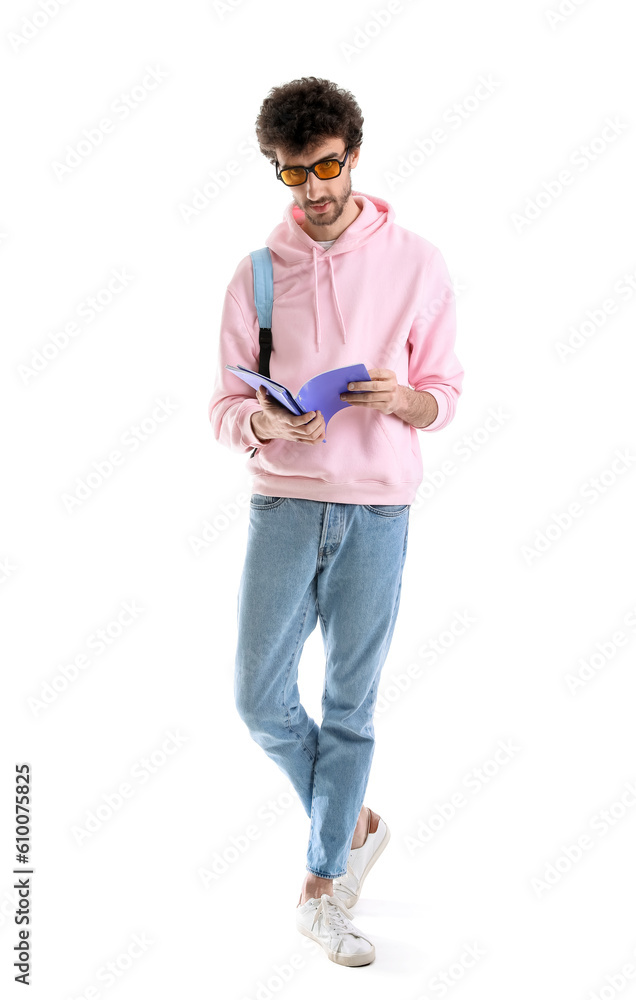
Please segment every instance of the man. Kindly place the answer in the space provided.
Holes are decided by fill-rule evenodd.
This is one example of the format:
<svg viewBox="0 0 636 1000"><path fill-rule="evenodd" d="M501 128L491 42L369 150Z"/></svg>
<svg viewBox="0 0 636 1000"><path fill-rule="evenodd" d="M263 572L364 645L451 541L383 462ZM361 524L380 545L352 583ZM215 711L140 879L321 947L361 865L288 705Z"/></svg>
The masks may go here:
<svg viewBox="0 0 636 1000"><path fill-rule="evenodd" d="M332 416L327 429L321 412L293 415L261 387L255 393L224 366L230 364L258 370L259 333L250 254L241 259L225 295L215 387L208 411L216 440L244 454L253 477L247 550L238 596L238 643L235 668L235 703L253 738L291 780L311 821L306 871L296 911L297 928L320 943L332 961L349 966L366 965L376 957L372 942L348 919L349 908L357 903L364 878L389 841L388 824L363 802L375 745L373 719L381 670L388 653L398 611L411 505L424 474L417 430L439 431L452 420L464 373L454 353L455 306L448 270L437 247L394 222L394 210L384 200L352 190L351 172L359 164L363 118L352 94L311 76L273 89L262 105L255 128L260 148L294 198L269 238L274 280L270 376L296 393L309 378L324 371L362 361L372 380L350 384L342 398L350 403ZM327 657L320 728L300 704L297 681L300 652L319 618Z"/></svg>

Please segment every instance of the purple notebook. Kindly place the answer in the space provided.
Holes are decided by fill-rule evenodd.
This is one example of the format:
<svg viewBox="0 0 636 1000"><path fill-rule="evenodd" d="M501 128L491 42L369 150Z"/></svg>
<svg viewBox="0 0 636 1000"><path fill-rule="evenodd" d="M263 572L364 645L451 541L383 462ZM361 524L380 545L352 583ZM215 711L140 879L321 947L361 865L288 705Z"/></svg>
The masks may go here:
<svg viewBox="0 0 636 1000"><path fill-rule="evenodd" d="M349 391L347 387L350 381L370 381L371 378L364 364L354 364L318 374L305 383L295 396L283 385L242 365L226 365L225 367L255 389L263 385L274 398L293 413L300 414L319 409L323 415L326 427L332 416L341 409L351 405L348 401L340 400L340 393Z"/></svg>

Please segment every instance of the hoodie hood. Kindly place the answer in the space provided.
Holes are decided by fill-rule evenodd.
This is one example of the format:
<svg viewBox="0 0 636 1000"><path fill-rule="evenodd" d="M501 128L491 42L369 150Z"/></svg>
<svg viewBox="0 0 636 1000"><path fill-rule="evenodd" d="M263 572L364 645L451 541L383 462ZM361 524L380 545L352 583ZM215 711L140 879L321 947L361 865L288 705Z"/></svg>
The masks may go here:
<svg viewBox="0 0 636 1000"><path fill-rule="evenodd" d="M352 190L351 194L361 211L355 219L341 234L329 248L323 247L309 236L301 227L306 213L293 201L287 205L282 222L267 237L266 244L271 250L289 264L307 265L310 261L313 267L314 289L314 312L316 328L316 350L320 352L321 332L318 287L318 266L328 267L333 295L340 324L344 343L346 343L346 329L339 304L332 262L333 256L351 251L367 243L394 220L394 210L388 203L379 197Z"/></svg>

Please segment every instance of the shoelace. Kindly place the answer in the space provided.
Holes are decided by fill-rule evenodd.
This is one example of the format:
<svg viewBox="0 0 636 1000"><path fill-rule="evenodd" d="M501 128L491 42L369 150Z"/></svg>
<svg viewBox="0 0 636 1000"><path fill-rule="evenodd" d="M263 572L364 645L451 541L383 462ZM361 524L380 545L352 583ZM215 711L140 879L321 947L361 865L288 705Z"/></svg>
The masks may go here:
<svg viewBox="0 0 636 1000"><path fill-rule="evenodd" d="M345 916L340 907L329 895L325 894L321 897L320 909L322 913L326 926L337 933L350 933L357 937L360 937L359 933L354 928L350 919Z"/></svg>

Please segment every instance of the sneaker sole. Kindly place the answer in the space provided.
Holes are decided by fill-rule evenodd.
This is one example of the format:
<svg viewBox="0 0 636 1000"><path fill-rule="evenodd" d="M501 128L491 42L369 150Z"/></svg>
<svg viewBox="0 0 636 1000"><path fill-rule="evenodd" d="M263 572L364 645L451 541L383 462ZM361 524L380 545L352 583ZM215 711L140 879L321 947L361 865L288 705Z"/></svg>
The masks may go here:
<svg viewBox="0 0 636 1000"><path fill-rule="evenodd" d="M332 962L348 967L358 967L370 964L375 960L375 948L373 945L369 952L356 955L348 955L339 953L335 953L328 948L327 944L319 939L309 930L301 925L296 928L303 934L314 941L323 948L327 956Z"/></svg>
<svg viewBox="0 0 636 1000"><path fill-rule="evenodd" d="M359 884L357 894L346 899L342 898L338 895L337 898L349 909L356 905L359 900L365 880L368 874L385 849L390 839L390 831L384 820L386 828L386 833L378 848L366 867L363 872Z"/></svg>

